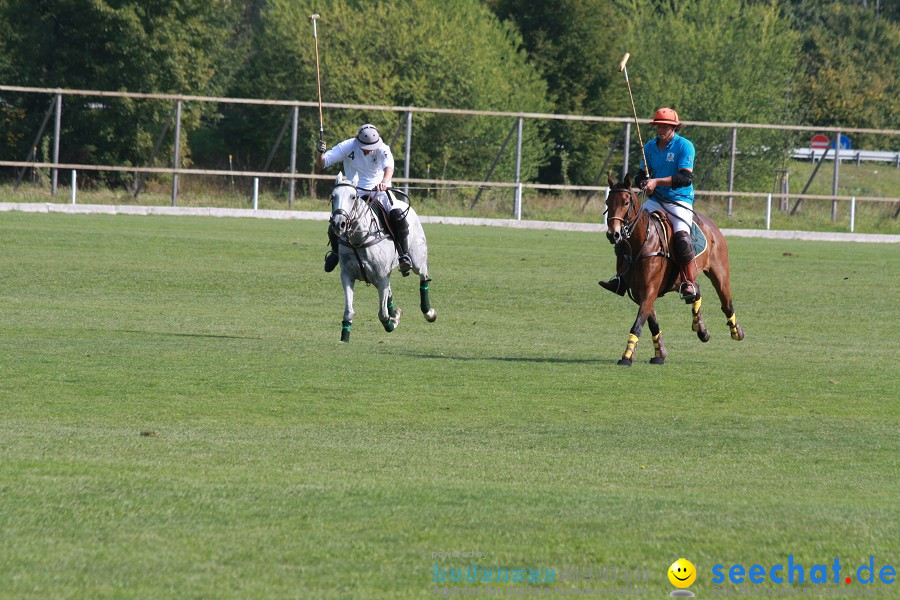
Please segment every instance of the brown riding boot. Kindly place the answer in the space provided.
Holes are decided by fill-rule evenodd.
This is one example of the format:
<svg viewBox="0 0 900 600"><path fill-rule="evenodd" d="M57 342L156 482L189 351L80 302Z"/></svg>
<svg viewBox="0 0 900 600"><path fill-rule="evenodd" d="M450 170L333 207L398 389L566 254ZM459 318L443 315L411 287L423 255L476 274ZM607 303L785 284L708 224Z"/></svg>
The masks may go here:
<svg viewBox="0 0 900 600"><path fill-rule="evenodd" d="M683 281L680 287L680 297L687 303L693 303L699 296L699 288L696 283L694 260L681 267L681 272Z"/></svg>
<svg viewBox="0 0 900 600"><path fill-rule="evenodd" d="M695 256L690 233L686 231L680 231L673 234L672 244L672 248L675 259L679 266L683 281L680 288L680 297L688 304L692 303L700 297L699 285L696 283L694 261Z"/></svg>

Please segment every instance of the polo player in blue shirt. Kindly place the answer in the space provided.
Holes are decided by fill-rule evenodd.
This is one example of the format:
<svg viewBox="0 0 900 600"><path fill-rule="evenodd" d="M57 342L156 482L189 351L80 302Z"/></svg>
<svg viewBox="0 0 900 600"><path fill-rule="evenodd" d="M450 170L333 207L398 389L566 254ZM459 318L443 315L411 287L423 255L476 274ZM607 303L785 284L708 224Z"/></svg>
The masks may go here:
<svg viewBox="0 0 900 600"><path fill-rule="evenodd" d="M644 154L649 165L650 177L646 172L645 163L641 161L641 170L634 179L636 185L647 193L649 200L641 206L646 212L662 211L667 215L673 229L672 249L681 271L683 281L680 291L681 298L690 303L699 298L699 288L696 283L693 246L690 233L692 224L694 195L693 181L693 170L696 153L693 142L677 134L682 125L676 111L670 108L659 108L650 123L656 127L657 137L647 143L644 148ZM618 273L611 280L598 282L605 289L624 295L628 285Z"/></svg>

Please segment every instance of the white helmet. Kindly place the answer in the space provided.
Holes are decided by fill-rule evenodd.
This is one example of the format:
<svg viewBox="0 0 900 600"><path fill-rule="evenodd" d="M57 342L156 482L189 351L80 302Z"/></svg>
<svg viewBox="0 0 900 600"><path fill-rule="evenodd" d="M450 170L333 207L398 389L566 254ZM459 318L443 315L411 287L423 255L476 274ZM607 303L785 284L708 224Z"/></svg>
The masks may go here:
<svg viewBox="0 0 900 600"><path fill-rule="evenodd" d="M356 139L363 150L373 150L379 148L382 142L377 128L371 124L363 124L360 128L357 134Z"/></svg>

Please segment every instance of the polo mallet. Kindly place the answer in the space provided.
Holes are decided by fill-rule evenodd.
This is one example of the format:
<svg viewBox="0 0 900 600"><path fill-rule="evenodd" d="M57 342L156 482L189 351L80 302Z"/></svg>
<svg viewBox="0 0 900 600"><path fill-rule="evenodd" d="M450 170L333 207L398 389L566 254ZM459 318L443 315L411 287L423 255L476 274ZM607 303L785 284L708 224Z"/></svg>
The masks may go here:
<svg viewBox="0 0 900 600"><path fill-rule="evenodd" d="M644 163L644 169L645 173L649 178L649 167L644 150L644 145L642 139L634 102L627 71L626 64L630 56L630 54L626 52L619 64L618 68L619 72L623 72L632 106L636 129L638 134L641 151Z"/></svg>
<svg viewBox="0 0 900 600"><path fill-rule="evenodd" d="M311 14L309 18L312 22L315 44L316 74L317 78L318 102L319 116L320 125L319 130L319 141L324 140L323 112L322 111L322 99L320 75L319 62L318 41L316 21L320 18L320 14Z"/></svg>

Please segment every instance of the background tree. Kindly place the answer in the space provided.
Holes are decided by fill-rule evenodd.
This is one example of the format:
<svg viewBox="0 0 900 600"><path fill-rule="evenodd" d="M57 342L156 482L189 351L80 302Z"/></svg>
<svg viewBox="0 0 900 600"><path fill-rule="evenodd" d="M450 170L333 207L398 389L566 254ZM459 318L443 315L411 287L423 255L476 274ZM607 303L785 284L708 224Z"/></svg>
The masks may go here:
<svg viewBox="0 0 900 600"><path fill-rule="evenodd" d="M10 24L5 43L15 84L26 86L189 94L214 94L223 90L227 81L219 76L219 66L234 64L234 35L240 6L231 0L122 0L113 3L100 0L7 0L0 4L0 21ZM61 151L61 161L124 165L141 164L149 158L154 139L172 109L169 102L66 96L63 102L64 114ZM16 103L29 117L16 124L20 139L33 136L47 107L47 95L20 96ZM210 110L210 105L185 105L182 124L185 134L197 125L204 110ZM10 156L21 160L28 150L17 146ZM190 154L187 145L183 145L185 155Z"/></svg>
<svg viewBox="0 0 900 600"><path fill-rule="evenodd" d="M428 0L405 0L392 2L352 3L335 0L317 1L271 0L262 12L249 59L231 91L235 96L316 101L314 42L308 15L314 11L322 15L318 25L323 97L326 102L398 106L417 106L510 111L549 112L545 83L518 49L522 42L513 29L499 22L478 0L451 0L439 3ZM430 164L432 177L476 179L483 177L514 120L510 119L415 113L413 121L414 139L410 176L425 177ZM242 164L261 166L287 113L279 110L234 106L225 110L222 125L222 145L241 157ZM325 110L326 139L330 145L353 135L362 122L373 122L390 143L401 115L382 111L333 111ZM548 152L544 125L532 121L525 126L524 141L528 148L522 167L525 180L535 177ZM317 109L301 111L301 128L305 162L310 165L318 127ZM514 168L514 149L508 148L494 177L510 179ZM395 157L403 159L403 134L393 146ZM279 159L285 165L288 159L286 147ZM398 159L397 170L402 172L403 165Z"/></svg>
<svg viewBox="0 0 900 600"><path fill-rule="evenodd" d="M615 68L625 50L624 40L615 35L616 25L623 21L611 3L600 3L589 0L560 0L556 2L535 2L528 0L495 0L488 3L499 17L514 24L521 33L524 50L547 82L554 113L584 115L627 115L631 110L624 87L624 80ZM549 162L540 172L541 181L551 183L572 183L585 185L594 184L610 143L621 127L572 121L556 120L550 123L553 152Z"/></svg>
<svg viewBox="0 0 900 600"><path fill-rule="evenodd" d="M677 110L682 120L757 123L794 123L798 117L797 100L790 92L798 64L798 35L789 28L790 23L775 3L749 4L741 0L683 0L679 2L630 0L619 4L628 16L627 43L632 52L629 68L638 116L650 117L659 106L671 106ZM781 166L788 151L796 143L795 136L778 132L739 130L738 149L742 154L736 168L736 189L757 189L760 179L772 179L771 169ZM715 161L716 154L730 141L727 129L687 128L682 132L695 143L697 151L695 174L698 185ZM724 189L727 179L727 160L723 160L709 175L703 187L707 189Z"/></svg>
<svg viewBox="0 0 900 600"><path fill-rule="evenodd" d="M885 11L876 12L875 3L809 2L793 2L790 9L795 28L802 32L801 71L794 88L804 110L803 117L812 124L834 127L895 128L900 109L900 25L897 21L898 3L885 3ZM893 136L855 136L854 146L885 150L900 149L900 140Z"/></svg>

